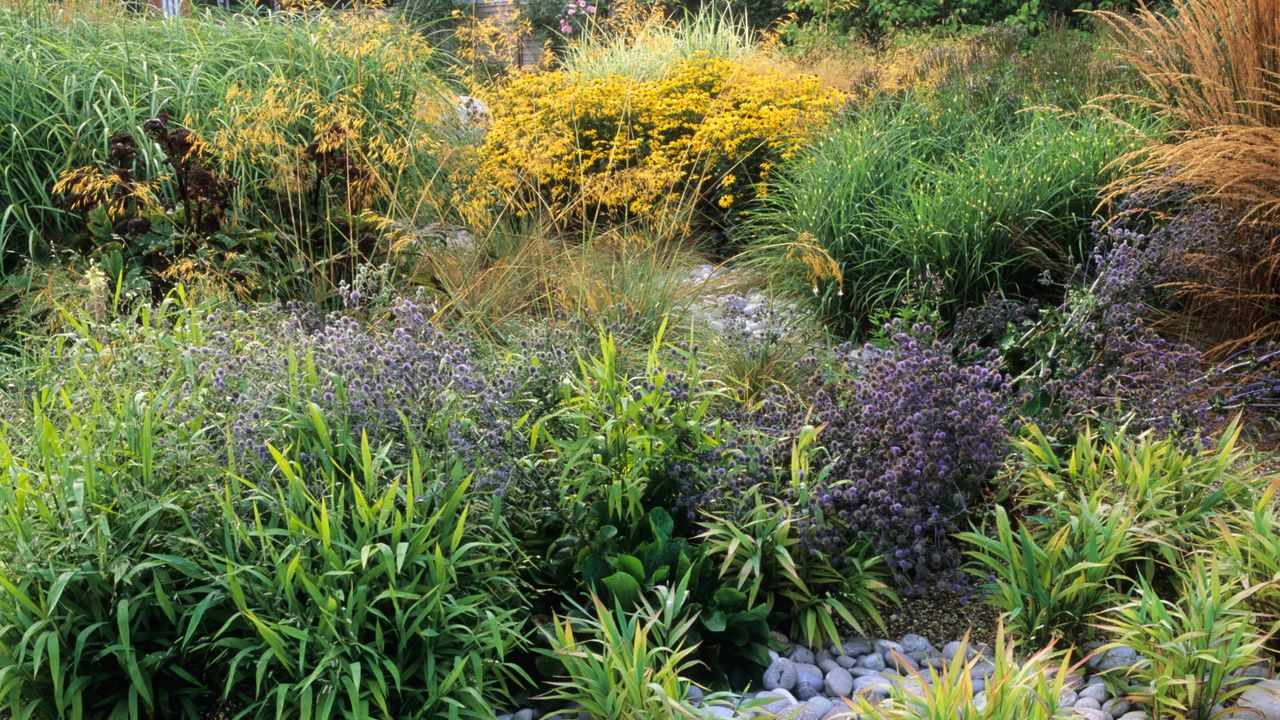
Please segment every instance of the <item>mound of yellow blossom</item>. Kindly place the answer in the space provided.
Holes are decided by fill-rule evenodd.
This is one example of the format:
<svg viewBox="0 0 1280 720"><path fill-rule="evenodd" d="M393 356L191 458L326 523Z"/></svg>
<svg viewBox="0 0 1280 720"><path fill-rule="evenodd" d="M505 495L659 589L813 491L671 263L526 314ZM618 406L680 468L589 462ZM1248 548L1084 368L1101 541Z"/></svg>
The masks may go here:
<svg viewBox="0 0 1280 720"><path fill-rule="evenodd" d="M516 76L489 100L493 119L480 151L480 161L471 201L514 209L519 214L548 210L553 217L618 220L689 207L719 213L763 192L772 165L793 155L837 111L843 96L812 77L720 58L699 56L677 63L665 78L643 81L616 75L593 79L561 71Z"/></svg>

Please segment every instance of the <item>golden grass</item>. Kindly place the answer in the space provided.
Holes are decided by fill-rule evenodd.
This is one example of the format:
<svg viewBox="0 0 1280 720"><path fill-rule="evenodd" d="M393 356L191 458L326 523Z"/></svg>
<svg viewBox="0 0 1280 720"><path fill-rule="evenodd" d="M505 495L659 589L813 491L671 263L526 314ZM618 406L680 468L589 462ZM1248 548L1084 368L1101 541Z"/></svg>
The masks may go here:
<svg viewBox="0 0 1280 720"><path fill-rule="evenodd" d="M1227 319L1237 330L1237 337L1222 346L1226 350L1257 339L1280 338L1280 246L1276 233L1280 218L1280 0L1175 0L1168 14L1143 8L1135 14L1097 13L1098 17L1116 33L1116 52L1144 78L1150 93L1147 97L1126 96L1122 99L1150 106L1172 123L1171 136L1120 159L1129 170L1109 189L1111 197L1134 193L1152 197L1192 188L1197 201L1217 204L1242 219L1238 243L1227 252L1209 252L1192 255L1203 277L1174 284L1195 309L1219 322Z"/></svg>

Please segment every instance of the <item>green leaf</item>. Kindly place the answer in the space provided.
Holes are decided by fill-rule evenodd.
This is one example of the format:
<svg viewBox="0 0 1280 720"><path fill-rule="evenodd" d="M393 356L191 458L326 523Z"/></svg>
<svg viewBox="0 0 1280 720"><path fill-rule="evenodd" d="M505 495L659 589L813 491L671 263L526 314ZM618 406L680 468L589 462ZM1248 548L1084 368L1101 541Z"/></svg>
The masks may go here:
<svg viewBox="0 0 1280 720"><path fill-rule="evenodd" d="M623 572L615 572L614 574L604 578L602 582L615 600L626 606L633 606L639 599L641 587L638 581L630 574Z"/></svg>

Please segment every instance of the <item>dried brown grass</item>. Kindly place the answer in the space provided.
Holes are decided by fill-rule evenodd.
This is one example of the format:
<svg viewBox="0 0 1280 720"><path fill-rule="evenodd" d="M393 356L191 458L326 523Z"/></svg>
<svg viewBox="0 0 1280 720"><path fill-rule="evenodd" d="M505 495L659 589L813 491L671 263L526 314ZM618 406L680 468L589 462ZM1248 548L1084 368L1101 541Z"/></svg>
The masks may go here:
<svg viewBox="0 0 1280 720"><path fill-rule="evenodd" d="M1133 193L1152 198L1191 188L1198 202L1213 202L1240 219L1238 238L1233 247L1194 253L1190 257L1201 271L1196 279L1174 283L1193 310L1235 330L1219 348L1226 351L1257 340L1280 338L1280 181L1280 0L1174 0L1167 14L1143 8L1134 14L1097 13L1116 35L1116 52L1147 81L1148 97L1122 96L1123 100L1149 105L1171 123L1171 135L1121 159L1128 171L1109 189L1112 197Z"/></svg>

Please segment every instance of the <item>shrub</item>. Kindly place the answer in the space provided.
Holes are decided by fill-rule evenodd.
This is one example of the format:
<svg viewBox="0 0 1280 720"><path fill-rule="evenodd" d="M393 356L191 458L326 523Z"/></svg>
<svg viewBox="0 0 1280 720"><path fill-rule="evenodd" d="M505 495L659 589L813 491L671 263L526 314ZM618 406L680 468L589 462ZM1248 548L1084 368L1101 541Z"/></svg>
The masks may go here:
<svg viewBox="0 0 1280 720"><path fill-rule="evenodd" d="M809 78L714 57L698 56L675 64L669 73L656 80L637 80L615 75L592 79L574 73L556 72L520 76L498 90L490 105L494 110L493 122L480 149L480 166L470 196L479 207L508 205L521 215L545 209L565 223L632 217L660 218L669 211L679 217L688 206L717 215L757 197L774 164L791 154L814 128L820 127L837 106L838 97Z"/></svg>
<svg viewBox="0 0 1280 720"><path fill-rule="evenodd" d="M1017 644L1008 637L1002 625L997 627L994 645L989 656L970 645L967 637L951 662L939 670L929 669L927 677L920 673L916 673L917 684L898 684L889 701L874 707L864 696L859 698L857 707L885 720L946 720L957 717L980 717L992 720L1052 720L1063 715L1062 699L1072 676L1069 653L1061 653L1048 646L1024 658L1018 651ZM980 665L990 663L985 690L974 693L974 676L983 677Z"/></svg>
<svg viewBox="0 0 1280 720"><path fill-rule="evenodd" d="M508 702L513 684L527 679L509 657L525 643L525 594L516 579L511 546L461 470L422 462L416 454L410 463L394 464L366 438L350 454L360 458L346 468L309 472L295 460L276 452L277 477L259 482L233 477L221 493L219 533L210 548L221 591L232 599L236 612L217 632L213 640L227 673L226 688L245 693L249 712L258 717L390 718L489 717L494 703Z"/></svg>
<svg viewBox="0 0 1280 720"><path fill-rule="evenodd" d="M694 620L684 609L685 587L678 584L672 588L660 588L653 603L646 601L636 610L626 610L616 604L612 610L598 597L592 597L592 613L553 620L553 646L546 654L560 666L561 680L557 680L547 697L567 710L581 710L593 717L632 720L672 717L695 718L700 716L687 701L692 684L685 676L696 666L693 656L698 646L687 639Z"/></svg>
<svg viewBox="0 0 1280 720"><path fill-rule="evenodd" d="M1037 427L1031 426L1019 444L1023 461L1021 475L1024 502L1030 511L1064 518L1079 508L1078 496L1124 507L1135 524L1145 527L1148 533L1141 556L1147 560L1147 566L1126 568L1129 574L1155 581L1158 568L1182 566L1187 552L1212 540L1212 527L1250 505L1254 490L1236 447L1240 431L1238 424L1231 424L1212 447L1187 446L1168 439L1157 439L1151 431L1135 435L1122 429L1108 429L1100 435L1088 429L1081 431L1066 458Z"/></svg>
<svg viewBox="0 0 1280 720"><path fill-rule="evenodd" d="M1004 110L967 107L911 96L874 102L855 119L842 123L772 182L769 196L754 220L760 262L784 278L819 289L814 297L827 320L842 332L866 332L877 314L922 301L941 309L948 317L994 291L1013 296L1033 294L1045 259L1069 257L1081 253L1100 190L1109 180L1109 162L1131 142L1117 125L1095 116L1029 110L1008 121ZM798 239L809 240L837 262L839 282L818 278L787 249Z"/></svg>
<svg viewBox="0 0 1280 720"><path fill-rule="evenodd" d="M974 547L968 553L977 563L970 571L977 577L988 578L988 601L1005 613L1005 620L1015 634L1032 642L1046 643L1058 638L1080 639L1086 632L1093 615L1111 607L1119 596L1115 588L1123 565L1137 554L1142 530L1136 527L1125 504L1111 505L1084 497L1072 505L1072 515L1051 519L1046 527L1034 527L1024 522L1015 532L1004 507L995 507L995 537L972 531L959 536Z"/></svg>
<svg viewBox="0 0 1280 720"><path fill-rule="evenodd" d="M950 536L963 521L970 507L1001 467L1006 449L1004 380L991 363L958 364L949 345L933 336L930 327L908 329L898 326L888 349L844 347L829 373L819 373L793 395L768 397L752 421L785 437L795 437L802 426L814 425L826 454L815 459L813 472L804 478L815 501L814 517L805 532L808 548L841 558L847 549L863 541L873 543L884 556L897 581L913 592L935 583L955 582L958 562Z"/></svg>
<svg viewBox="0 0 1280 720"><path fill-rule="evenodd" d="M331 290L351 267L341 256L370 251L352 227L362 209L388 215L396 208L419 212L437 167L434 161L444 84L436 60L413 30L368 13L321 14L280 23L277 18L199 13L176 22L142 17L66 18L43 6L32 11L0 9L0 42L17 49L5 62L1 87L13 100L0 116L6 137L0 160L12 170L0 186L0 241L9 271L14 258L45 260L82 247L83 228L78 213L61 209L52 187L64 171L102 165L112 151L112 137L125 132L137 141L131 182L158 186L157 195L178 201L147 214L155 227L147 242L165 243L167 262L154 269L173 282L217 274L219 252L244 254L273 268L251 277L250 290L300 276ZM143 122L164 113L194 135L208 170L235 183L227 198L221 234L188 233L180 217L194 211L184 193L170 190L180 179L164 165L165 157L155 142L144 140ZM277 230L281 237L257 236L242 230ZM124 253L133 250L131 233L124 233ZM103 72L83 73L89 65Z"/></svg>
<svg viewBox="0 0 1280 720"><path fill-rule="evenodd" d="M1134 600L1113 610L1100 627L1116 636L1116 643L1135 649L1141 659L1125 675L1134 683L1150 689L1154 716L1176 715L1206 720L1220 713L1219 706L1249 687L1230 680L1258 661L1263 647L1263 636L1254 625L1254 617L1243 605L1257 587L1237 588L1235 583L1224 578L1222 570L1199 558L1181 576L1182 583L1175 601L1165 600L1143 582Z"/></svg>
<svg viewBox="0 0 1280 720"><path fill-rule="evenodd" d="M1145 7L1132 16L1109 13L1099 15L1116 33L1116 52L1139 71L1149 91L1131 102L1152 105L1169 120L1172 132L1145 145L1126 158L1130 170L1112 186L1115 193L1182 194L1190 187L1202 202L1226 208L1229 217L1242 213L1245 221L1230 242L1220 246L1192 247L1188 256L1200 273L1176 279L1185 297L1214 324L1233 323L1226 347L1236 347L1241 340L1280 337L1280 252L1274 228L1278 215L1276 167L1280 122L1275 74L1280 68L1280 7L1272 0L1177 0L1165 15Z"/></svg>
<svg viewBox="0 0 1280 720"><path fill-rule="evenodd" d="M35 429L25 436L9 427L0 441L0 563L5 569L0 591L0 700L14 717L100 718L197 717L221 692L217 670L211 667L208 643L215 619L229 599L217 590L202 558L208 528L200 521L208 499L156 470L168 450L157 428L164 426L160 403L139 398L119 405L110 396L99 395L100 404L82 406L94 410L62 422L44 414L42 400L34 401Z"/></svg>
<svg viewBox="0 0 1280 720"><path fill-rule="evenodd" d="M1181 250L1215 232L1214 214L1195 207L1182 209L1166 222L1149 228L1128 202L1120 208L1126 215L1093 231L1094 250L1088 263L1076 271L1076 283L1069 286L1063 302L1055 308L1027 307L996 299L992 306L969 314L956 328L965 341L1002 349L1006 367L1021 391L1024 412L1046 426L1073 429L1080 421L1124 424L1137 433L1149 429L1187 441L1212 430L1222 418L1213 411L1216 395L1236 396L1230 385L1240 383L1240 377L1206 371L1201 352L1189 344L1166 338L1160 331L1158 308L1171 302L1163 288L1178 271Z"/></svg>
<svg viewBox="0 0 1280 720"><path fill-rule="evenodd" d="M788 635L811 647L820 647L827 643L840 645L842 626L866 635L870 624L884 628L878 606L898 599L885 583L881 558L867 545L837 561L803 552L797 526L796 510L789 504L764 498L760 487L754 487L742 501L747 516L740 520L708 513L700 539L706 544L708 555L719 568L719 577L733 579L735 590L746 593L746 604L753 607L761 597L776 617L787 622L792 631Z"/></svg>

